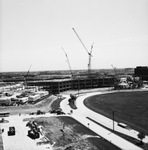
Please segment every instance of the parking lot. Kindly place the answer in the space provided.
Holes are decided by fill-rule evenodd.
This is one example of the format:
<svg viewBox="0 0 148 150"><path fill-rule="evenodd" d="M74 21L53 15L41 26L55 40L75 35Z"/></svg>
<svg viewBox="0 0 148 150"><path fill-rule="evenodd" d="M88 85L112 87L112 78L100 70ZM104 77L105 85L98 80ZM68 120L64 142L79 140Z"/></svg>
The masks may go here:
<svg viewBox="0 0 148 150"><path fill-rule="evenodd" d="M40 139L36 139L34 140L29 137L28 136L28 132L29 128L25 126L27 122L23 122L24 116L11 116L7 118L6 119L10 122L6 123L1 123L0 126L1 129L4 129L4 132L2 133L3 143L4 150L44 150L48 148L48 149L52 149L50 145L49 144L43 145L37 145L37 142L41 141L42 136ZM8 136L9 127L15 127L15 135Z"/></svg>

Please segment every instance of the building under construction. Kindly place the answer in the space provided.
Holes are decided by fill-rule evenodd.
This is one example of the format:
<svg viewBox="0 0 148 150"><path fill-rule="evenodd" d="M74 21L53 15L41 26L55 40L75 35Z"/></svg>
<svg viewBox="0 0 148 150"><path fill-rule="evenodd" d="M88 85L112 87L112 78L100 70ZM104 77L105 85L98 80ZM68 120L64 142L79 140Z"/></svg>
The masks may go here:
<svg viewBox="0 0 148 150"><path fill-rule="evenodd" d="M102 77L98 78L85 78L69 79L61 79L49 80L45 80L31 81L27 82L27 85L30 86L39 86L48 91L49 91L50 94L57 94L64 91L73 90L87 89L96 88L106 87L110 87L114 86L114 78L112 77Z"/></svg>

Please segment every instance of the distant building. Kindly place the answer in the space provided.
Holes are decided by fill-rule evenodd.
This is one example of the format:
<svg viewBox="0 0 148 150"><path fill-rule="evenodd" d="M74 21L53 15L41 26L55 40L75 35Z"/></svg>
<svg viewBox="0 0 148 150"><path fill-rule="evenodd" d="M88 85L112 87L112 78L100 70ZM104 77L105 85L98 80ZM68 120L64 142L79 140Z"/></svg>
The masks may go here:
<svg viewBox="0 0 148 150"><path fill-rule="evenodd" d="M40 95L38 94L36 95L32 95L28 97L28 102L34 102L38 100L39 98L40 100Z"/></svg>
<svg viewBox="0 0 148 150"><path fill-rule="evenodd" d="M21 97L23 98L18 98L19 102L23 104L27 102L28 101L28 97Z"/></svg>
<svg viewBox="0 0 148 150"><path fill-rule="evenodd" d="M144 80L148 80L148 67L146 66L139 66L137 67L136 67L134 71L135 75L136 76L141 77L143 81Z"/></svg>
<svg viewBox="0 0 148 150"><path fill-rule="evenodd" d="M5 92L15 90L21 90L22 88L22 84L17 84L13 82L9 82L5 83L4 82L0 82L0 92Z"/></svg>
<svg viewBox="0 0 148 150"><path fill-rule="evenodd" d="M6 105L4 106L9 105L11 104L11 98L9 97L0 97L0 105Z"/></svg>

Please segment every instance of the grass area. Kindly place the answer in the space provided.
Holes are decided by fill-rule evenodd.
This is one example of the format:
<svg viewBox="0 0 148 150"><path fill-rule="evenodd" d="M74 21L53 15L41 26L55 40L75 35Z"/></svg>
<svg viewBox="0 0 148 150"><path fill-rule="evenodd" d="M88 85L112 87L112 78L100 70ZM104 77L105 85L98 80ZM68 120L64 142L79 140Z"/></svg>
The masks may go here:
<svg viewBox="0 0 148 150"><path fill-rule="evenodd" d="M111 149L115 150L119 150L119 148L115 147L117 146L112 145L104 139L101 138L99 139L92 137L91 137L87 140L89 141L99 149L97 150L113 150Z"/></svg>
<svg viewBox="0 0 148 150"><path fill-rule="evenodd" d="M78 133L82 135L84 134L88 134L94 136L98 136L97 134L92 131L81 124L77 121L72 118L68 117L63 117L65 116L58 118L67 125L74 125L73 129L75 133ZM118 150L120 149L110 143L104 139L100 137L101 138L89 137L88 140L90 142L96 147L98 148L96 149L103 150Z"/></svg>
<svg viewBox="0 0 148 150"><path fill-rule="evenodd" d="M63 98L58 98L54 101L51 103L51 109L55 109L55 110L59 108L60 106L60 102L65 98L61 97Z"/></svg>
<svg viewBox="0 0 148 150"><path fill-rule="evenodd" d="M148 111L148 91L135 91L131 92L121 92L104 94L93 96L86 99L85 100L84 102L86 106L95 111L108 117L112 119L113 115L113 111L117 111L114 114L114 119L119 122L122 122L127 124L132 128L141 132L142 131L146 134L148 134Z"/></svg>
<svg viewBox="0 0 148 150"><path fill-rule="evenodd" d="M92 131L81 124L76 120L73 119L73 118L65 116L61 116L59 117L58 117L61 122L64 122L64 125L72 125L73 127L74 132L81 133L79 134L83 134L88 133L86 134L97 136L97 134Z"/></svg>

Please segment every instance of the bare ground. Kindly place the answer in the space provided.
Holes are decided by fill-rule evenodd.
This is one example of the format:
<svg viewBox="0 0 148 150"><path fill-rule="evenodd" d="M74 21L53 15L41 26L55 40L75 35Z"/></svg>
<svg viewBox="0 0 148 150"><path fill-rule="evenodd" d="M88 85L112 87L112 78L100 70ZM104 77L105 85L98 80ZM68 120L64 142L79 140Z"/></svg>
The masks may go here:
<svg viewBox="0 0 148 150"><path fill-rule="evenodd" d="M55 145L53 147L54 150L99 150L97 149L102 150L108 149L113 150L119 150L117 147L108 142L104 139L103 139L95 133L90 130L82 125L78 122L72 118L67 116L59 116L55 117L51 117L47 118L43 117L33 119L38 125L42 126L42 133L46 138L51 145Z"/></svg>

